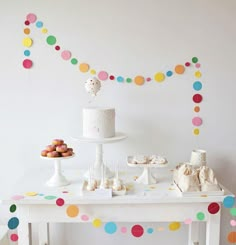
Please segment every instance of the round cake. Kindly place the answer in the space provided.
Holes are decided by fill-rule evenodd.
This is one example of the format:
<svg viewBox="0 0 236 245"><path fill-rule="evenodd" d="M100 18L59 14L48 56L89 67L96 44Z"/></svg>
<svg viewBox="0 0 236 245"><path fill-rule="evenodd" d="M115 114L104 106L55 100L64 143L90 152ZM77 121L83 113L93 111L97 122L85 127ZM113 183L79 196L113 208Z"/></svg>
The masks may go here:
<svg viewBox="0 0 236 245"><path fill-rule="evenodd" d="M83 109L83 136L87 138L107 138L114 137L115 135L115 110L114 108L94 107L88 107Z"/></svg>

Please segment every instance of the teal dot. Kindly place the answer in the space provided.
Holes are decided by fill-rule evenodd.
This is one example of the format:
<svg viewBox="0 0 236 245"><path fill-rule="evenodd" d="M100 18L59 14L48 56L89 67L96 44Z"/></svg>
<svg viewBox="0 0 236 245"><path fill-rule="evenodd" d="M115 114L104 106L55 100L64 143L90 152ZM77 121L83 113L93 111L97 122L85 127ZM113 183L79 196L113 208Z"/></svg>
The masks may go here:
<svg viewBox="0 0 236 245"><path fill-rule="evenodd" d="M193 86L194 90L198 91L202 89L202 83L199 81L195 81L197 82L194 82Z"/></svg>
<svg viewBox="0 0 236 245"><path fill-rule="evenodd" d="M124 80L124 78L120 76L118 76L117 79L118 82L123 82Z"/></svg>
<svg viewBox="0 0 236 245"><path fill-rule="evenodd" d="M16 211L16 205L14 204L13 203L10 207L10 212L12 212L12 213Z"/></svg>
<svg viewBox="0 0 236 245"><path fill-rule="evenodd" d="M56 42L56 37L51 35L52 36L48 36L46 40L49 45L54 45Z"/></svg>
<svg viewBox="0 0 236 245"><path fill-rule="evenodd" d="M36 27L39 28L43 27L43 22L41 21L37 21L36 23Z"/></svg>
<svg viewBox="0 0 236 245"><path fill-rule="evenodd" d="M148 234L152 234L154 231L154 229L152 228L148 228L147 231Z"/></svg>
<svg viewBox="0 0 236 245"><path fill-rule="evenodd" d="M18 227L19 223L19 219L16 217L11 218L8 222L8 228L11 229L16 229Z"/></svg>
<svg viewBox="0 0 236 245"><path fill-rule="evenodd" d="M223 206L226 208L232 208L233 207L235 202L235 198L232 196L228 196L224 198L223 202Z"/></svg>
<svg viewBox="0 0 236 245"><path fill-rule="evenodd" d="M24 53L25 56L30 56L30 51L29 50L25 50Z"/></svg>
<svg viewBox="0 0 236 245"><path fill-rule="evenodd" d="M71 61L72 64L75 65L79 62L78 61L76 58L72 58Z"/></svg>
<svg viewBox="0 0 236 245"><path fill-rule="evenodd" d="M48 196L43 197L47 200L52 200L58 198L55 196L50 195Z"/></svg>
<svg viewBox="0 0 236 245"><path fill-rule="evenodd" d="M106 233L111 234L115 233L117 230L117 225L113 222L108 222L107 224L106 222L104 229Z"/></svg>
<svg viewBox="0 0 236 245"><path fill-rule="evenodd" d="M131 83L132 81L132 79L131 78L127 78L126 81L127 83Z"/></svg>
<svg viewBox="0 0 236 245"><path fill-rule="evenodd" d="M230 214L233 216L236 216L236 208L231 208L230 210Z"/></svg>
<svg viewBox="0 0 236 245"><path fill-rule="evenodd" d="M197 219L201 221L205 219L205 214L201 212L198 212L196 218L197 216Z"/></svg>
<svg viewBox="0 0 236 245"><path fill-rule="evenodd" d="M197 57L193 57L192 60L193 63L197 63L198 62L198 58Z"/></svg>
<svg viewBox="0 0 236 245"><path fill-rule="evenodd" d="M171 71L167 71L166 74L167 77L171 77L173 74L173 72Z"/></svg>

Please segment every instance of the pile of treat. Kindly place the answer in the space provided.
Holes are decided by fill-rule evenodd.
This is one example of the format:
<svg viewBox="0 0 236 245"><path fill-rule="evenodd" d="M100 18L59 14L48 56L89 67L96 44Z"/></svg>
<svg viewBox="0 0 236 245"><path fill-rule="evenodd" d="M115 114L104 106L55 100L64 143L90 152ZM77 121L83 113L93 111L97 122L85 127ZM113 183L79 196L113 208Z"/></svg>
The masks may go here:
<svg viewBox="0 0 236 245"><path fill-rule="evenodd" d="M64 140L60 139L54 139L50 145L46 146L46 148L45 149L41 151L41 156L46 157L54 158L57 157L68 157L73 155L74 154L73 149L74 148L70 148L65 144Z"/></svg>

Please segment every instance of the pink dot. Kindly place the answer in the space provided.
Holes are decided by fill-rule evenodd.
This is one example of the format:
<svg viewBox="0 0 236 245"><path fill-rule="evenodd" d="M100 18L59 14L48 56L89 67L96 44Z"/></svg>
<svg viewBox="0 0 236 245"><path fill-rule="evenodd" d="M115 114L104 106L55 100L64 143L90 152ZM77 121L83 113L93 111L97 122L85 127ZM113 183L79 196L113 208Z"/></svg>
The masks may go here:
<svg viewBox="0 0 236 245"><path fill-rule="evenodd" d="M61 53L61 57L65 60L69 60L71 57L71 52L67 50L66 50Z"/></svg>
<svg viewBox="0 0 236 245"><path fill-rule="evenodd" d="M83 221L88 221L89 219L90 218L86 215L82 215L81 218Z"/></svg>
<svg viewBox="0 0 236 245"><path fill-rule="evenodd" d="M121 227L121 231L122 233L126 233L127 232L127 228L125 227Z"/></svg>
<svg viewBox="0 0 236 245"><path fill-rule="evenodd" d="M151 80L151 78L149 77L145 79L147 80L145 81L150 82Z"/></svg>
<svg viewBox="0 0 236 245"><path fill-rule="evenodd" d="M56 204L59 206L63 206L65 202L64 203L64 199L60 198L59 197L56 201Z"/></svg>
<svg viewBox="0 0 236 245"><path fill-rule="evenodd" d="M16 234L11 234L10 238L12 242L13 241L18 241L18 235Z"/></svg>
<svg viewBox="0 0 236 245"><path fill-rule="evenodd" d="M24 196L20 195L15 195L10 198L13 200L19 200L24 199Z"/></svg>
<svg viewBox="0 0 236 245"><path fill-rule="evenodd" d="M200 68L201 64L200 66L200 63L199 63L195 64L196 69L197 68Z"/></svg>
<svg viewBox="0 0 236 245"><path fill-rule="evenodd" d="M199 117L194 117L192 120L193 125L196 126L200 126L202 123L202 119Z"/></svg>
<svg viewBox="0 0 236 245"><path fill-rule="evenodd" d="M105 71L101 71L98 73L98 77L99 79L104 81L105 80L108 78L108 73Z"/></svg>
<svg viewBox="0 0 236 245"><path fill-rule="evenodd" d="M236 226L236 220L231 220L230 222L231 226L234 226L232 227Z"/></svg>
<svg viewBox="0 0 236 245"><path fill-rule="evenodd" d="M34 23L35 22L37 18L35 14L29 13L31 14L28 14L26 18L30 23Z"/></svg>
<svg viewBox="0 0 236 245"><path fill-rule="evenodd" d="M27 69L31 68L33 63L32 62L31 60L27 59L26 58L23 62L23 67Z"/></svg>
<svg viewBox="0 0 236 245"><path fill-rule="evenodd" d="M189 219L187 219L183 222L188 225L192 223L192 219L190 217Z"/></svg>

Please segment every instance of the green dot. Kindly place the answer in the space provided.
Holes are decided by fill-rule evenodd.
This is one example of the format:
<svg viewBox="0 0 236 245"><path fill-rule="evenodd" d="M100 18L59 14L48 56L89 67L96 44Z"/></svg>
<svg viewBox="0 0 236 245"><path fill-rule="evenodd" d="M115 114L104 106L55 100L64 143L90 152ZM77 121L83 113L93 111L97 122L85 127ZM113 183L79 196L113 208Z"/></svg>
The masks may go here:
<svg viewBox="0 0 236 245"><path fill-rule="evenodd" d="M47 200L52 200L58 198L56 196L52 196L51 195L43 197Z"/></svg>
<svg viewBox="0 0 236 245"><path fill-rule="evenodd" d="M56 38L53 36L48 36L46 40L49 45L54 45L56 42Z"/></svg>
<svg viewBox="0 0 236 245"><path fill-rule="evenodd" d="M231 208L230 210L230 214L233 216L236 216L236 208Z"/></svg>
<svg viewBox="0 0 236 245"><path fill-rule="evenodd" d="M193 63L197 63L198 62L198 58L197 57L193 57L192 60Z"/></svg>
<svg viewBox="0 0 236 245"><path fill-rule="evenodd" d="M72 64L75 65L79 62L78 61L76 58L72 58L71 61Z"/></svg>
<svg viewBox="0 0 236 245"><path fill-rule="evenodd" d="M132 81L132 79L131 78L127 78L126 81L127 83L131 83Z"/></svg>
<svg viewBox="0 0 236 245"><path fill-rule="evenodd" d="M10 212L12 212L12 213L16 211L16 205L14 204L10 206Z"/></svg>
<svg viewBox="0 0 236 245"><path fill-rule="evenodd" d="M197 214L197 219L200 220L200 221L205 219L205 217L204 213L200 212L198 213Z"/></svg>

